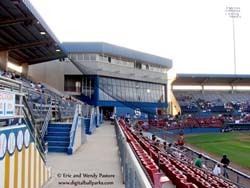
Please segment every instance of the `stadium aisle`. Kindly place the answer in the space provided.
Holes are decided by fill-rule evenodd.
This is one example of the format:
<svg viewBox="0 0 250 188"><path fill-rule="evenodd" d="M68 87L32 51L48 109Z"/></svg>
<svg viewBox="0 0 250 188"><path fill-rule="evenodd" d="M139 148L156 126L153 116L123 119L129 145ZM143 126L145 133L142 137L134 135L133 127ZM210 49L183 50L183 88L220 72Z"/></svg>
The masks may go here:
<svg viewBox="0 0 250 188"><path fill-rule="evenodd" d="M93 135L89 136L87 143L82 146L76 153L70 156L65 154L57 153L48 153L48 166L52 167L52 171L53 177L51 181L45 186L46 188L67 187L84 187L103 188L103 187L124 188L125 187L122 181L121 168L119 163L118 148L115 133L114 126L109 123L110 122L106 122L99 128L97 128ZM92 182L95 185L91 186ZM105 183L102 185L100 184Z"/></svg>

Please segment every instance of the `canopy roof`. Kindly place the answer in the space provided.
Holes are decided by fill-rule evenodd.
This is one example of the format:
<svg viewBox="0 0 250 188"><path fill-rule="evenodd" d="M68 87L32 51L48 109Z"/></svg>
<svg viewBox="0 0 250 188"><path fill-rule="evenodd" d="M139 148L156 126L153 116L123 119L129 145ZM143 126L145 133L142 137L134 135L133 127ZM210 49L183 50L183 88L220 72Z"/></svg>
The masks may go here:
<svg viewBox="0 0 250 188"><path fill-rule="evenodd" d="M176 75L176 79L173 83L173 85L230 85L249 86L250 84L250 75L243 75L225 74L178 74Z"/></svg>
<svg viewBox="0 0 250 188"><path fill-rule="evenodd" d="M63 49L68 53L97 53L119 57L128 59L138 61L146 62L150 64L154 64L159 65L163 67L170 68L172 67L172 60L158 56L138 51L119 46L103 42L63 42L62 45Z"/></svg>
<svg viewBox="0 0 250 188"><path fill-rule="evenodd" d="M66 57L66 55L60 47L59 42L53 33L41 17L28 0L0 0L0 51L9 51L9 57L14 59L16 64L20 64L24 63L33 64Z"/></svg>

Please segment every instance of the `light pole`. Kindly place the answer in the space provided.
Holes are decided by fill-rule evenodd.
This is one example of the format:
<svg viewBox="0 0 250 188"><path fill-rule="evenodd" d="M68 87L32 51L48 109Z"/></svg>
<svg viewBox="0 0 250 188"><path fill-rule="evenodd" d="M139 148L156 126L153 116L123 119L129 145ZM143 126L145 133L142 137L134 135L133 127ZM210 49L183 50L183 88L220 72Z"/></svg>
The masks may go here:
<svg viewBox="0 0 250 188"><path fill-rule="evenodd" d="M235 71L237 70L236 67L236 53L235 38L235 24L234 20L241 17L240 14L240 7L229 7L227 6L225 11L226 15L230 17L231 19L232 17L233 33L233 42L234 58L234 74L238 73Z"/></svg>

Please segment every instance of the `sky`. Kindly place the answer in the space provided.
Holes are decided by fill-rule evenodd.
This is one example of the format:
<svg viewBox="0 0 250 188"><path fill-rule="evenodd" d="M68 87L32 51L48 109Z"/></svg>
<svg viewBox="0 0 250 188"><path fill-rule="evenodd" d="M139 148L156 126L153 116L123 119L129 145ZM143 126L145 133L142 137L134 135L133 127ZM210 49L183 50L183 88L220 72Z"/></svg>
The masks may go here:
<svg viewBox="0 0 250 188"><path fill-rule="evenodd" d="M231 6L240 7L240 11L241 18L234 20L235 26L236 70L237 74L250 74L250 0L30 0L57 37L60 42L75 41L83 41L106 42L117 45L172 59L173 61L173 70L178 73L201 73L234 74L233 28L232 19L225 14L226 7Z"/></svg>

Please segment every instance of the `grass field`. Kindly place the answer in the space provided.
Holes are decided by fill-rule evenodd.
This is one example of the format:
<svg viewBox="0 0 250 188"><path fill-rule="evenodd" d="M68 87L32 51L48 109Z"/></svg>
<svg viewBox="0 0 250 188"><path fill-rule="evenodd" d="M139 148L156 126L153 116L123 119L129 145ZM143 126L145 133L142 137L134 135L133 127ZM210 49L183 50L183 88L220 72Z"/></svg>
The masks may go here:
<svg viewBox="0 0 250 188"><path fill-rule="evenodd" d="M185 138L186 142L190 144L203 151L216 156L221 158L223 154L227 154L227 155L231 161L232 162L246 169L250 170L250 132L244 132L246 133L238 132L232 132L230 133L211 133L207 134L191 135L186 135Z"/></svg>

